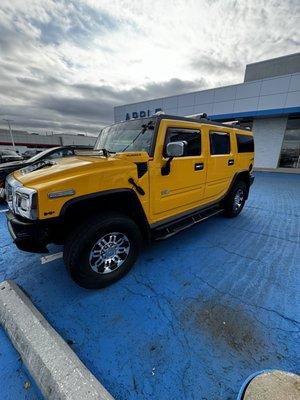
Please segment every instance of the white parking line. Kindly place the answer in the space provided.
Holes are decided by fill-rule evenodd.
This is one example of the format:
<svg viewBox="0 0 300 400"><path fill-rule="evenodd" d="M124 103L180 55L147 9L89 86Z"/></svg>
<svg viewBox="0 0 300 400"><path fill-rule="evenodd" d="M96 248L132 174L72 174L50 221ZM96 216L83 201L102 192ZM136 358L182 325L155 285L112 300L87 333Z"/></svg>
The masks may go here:
<svg viewBox="0 0 300 400"><path fill-rule="evenodd" d="M0 210L0 213L4 213L10 210L8 209L3 209L5 210Z"/></svg>
<svg viewBox="0 0 300 400"><path fill-rule="evenodd" d="M45 256L43 256L39 259L41 260L41 264L45 264L55 260L59 259L63 257L63 252L60 252L52 254Z"/></svg>

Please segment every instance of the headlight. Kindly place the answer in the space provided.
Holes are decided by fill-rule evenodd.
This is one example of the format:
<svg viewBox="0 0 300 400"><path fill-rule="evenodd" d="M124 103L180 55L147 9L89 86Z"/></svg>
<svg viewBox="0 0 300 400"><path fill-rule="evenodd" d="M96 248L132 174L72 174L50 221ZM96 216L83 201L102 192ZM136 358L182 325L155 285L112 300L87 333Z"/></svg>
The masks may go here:
<svg viewBox="0 0 300 400"><path fill-rule="evenodd" d="M20 187L16 190L15 195L15 202L14 200L15 206L15 212L20 215L26 218L32 219L36 219L37 217L37 200L36 202L37 197L37 193L35 190L24 187Z"/></svg>
<svg viewBox="0 0 300 400"><path fill-rule="evenodd" d="M11 175L7 177L5 189L6 193L6 200L10 209L15 213L26 218L31 219L37 219L37 192L33 189L27 188L23 186L20 182L15 179Z"/></svg>

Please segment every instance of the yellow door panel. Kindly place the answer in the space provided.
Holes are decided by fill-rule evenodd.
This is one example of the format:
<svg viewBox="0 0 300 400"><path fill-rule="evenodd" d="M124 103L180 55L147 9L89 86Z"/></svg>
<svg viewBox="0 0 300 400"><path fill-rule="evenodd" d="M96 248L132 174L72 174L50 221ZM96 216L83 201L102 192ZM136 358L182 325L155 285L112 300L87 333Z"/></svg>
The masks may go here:
<svg viewBox="0 0 300 400"><path fill-rule="evenodd" d="M155 186L153 186L152 194L153 212L155 215L168 212L176 213L181 209L185 210L197 206L203 197L205 189L206 171L204 170L195 170L195 164L204 164L204 156L200 156L196 157L190 157L174 158L171 163L170 175L162 176L161 171L161 167L159 166L150 171L150 175L155 181Z"/></svg>
<svg viewBox="0 0 300 400"><path fill-rule="evenodd" d="M180 213L194 208L200 205L204 198L206 178L206 141L202 138L201 125L196 123L180 121L162 120L160 126L157 139L156 153L155 151L154 160L149 163L150 185L150 199L152 219L157 221ZM161 169L165 164L168 159L164 155L166 133L172 131L185 131L191 130L198 131L199 139L201 148L198 155L190 155L172 158L170 168L170 172L167 176L162 175Z"/></svg>
<svg viewBox="0 0 300 400"><path fill-rule="evenodd" d="M207 159L207 178L205 194L205 198L212 200L216 199L216 200L224 195L228 189L236 170L236 164L237 160L235 155L236 153L235 144L232 132L228 129L220 127L220 129L213 128L213 130L208 127L209 153Z"/></svg>

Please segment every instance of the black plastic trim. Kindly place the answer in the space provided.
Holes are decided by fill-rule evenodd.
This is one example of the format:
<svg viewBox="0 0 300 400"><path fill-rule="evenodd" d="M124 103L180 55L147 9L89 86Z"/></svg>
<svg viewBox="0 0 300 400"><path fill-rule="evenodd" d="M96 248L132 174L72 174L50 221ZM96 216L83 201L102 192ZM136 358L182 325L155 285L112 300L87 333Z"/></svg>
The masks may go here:
<svg viewBox="0 0 300 400"><path fill-rule="evenodd" d="M146 162L136 162L137 168L138 179L139 178L141 178L148 170L148 163Z"/></svg>
<svg viewBox="0 0 300 400"><path fill-rule="evenodd" d="M66 213L67 208L72 205L76 204L82 201L90 199L98 198L113 194L130 193L135 195L136 196L135 192L131 189L127 188L122 188L124 189L112 189L94 193L80 196L73 199L71 199L64 204L59 215L62 216Z"/></svg>
<svg viewBox="0 0 300 400"><path fill-rule="evenodd" d="M33 222L25 222L17 218L13 213L9 211L6 214L8 229L13 240L16 245L20 250L29 252L40 253L47 253L48 251L46 245L46 238L47 234L45 229L42 229L39 223L35 221Z"/></svg>

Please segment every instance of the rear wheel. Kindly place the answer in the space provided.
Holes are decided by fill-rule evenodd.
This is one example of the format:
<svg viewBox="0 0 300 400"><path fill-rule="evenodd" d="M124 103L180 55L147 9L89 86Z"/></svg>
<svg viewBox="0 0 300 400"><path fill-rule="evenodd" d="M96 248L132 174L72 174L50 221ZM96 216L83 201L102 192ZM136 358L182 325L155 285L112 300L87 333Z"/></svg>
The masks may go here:
<svg viewBox="0 0 300 400"><path fill-rule="evenodd" d="M237 181L232 188L229 194L225 200L223 205L225 213L226 216L231 217L236 217L242 210L244 206L247 196L248 189L244 181Z"/></svg>
<svg viewBox="0 0 300 400"><path fill-rule="evenodd" d="M98 289L109 285L116 281L125 275L133 265L138 255L141 242L141 237L140 232L136 224L131 219L124 215L115 213L111 213L106 215L102 214L94 216L80 226L70 235L65 244L64 251L64 260L68 271L75 282L81 286L90 289Z"/></svg>

